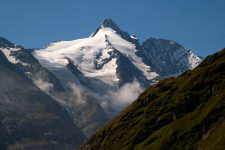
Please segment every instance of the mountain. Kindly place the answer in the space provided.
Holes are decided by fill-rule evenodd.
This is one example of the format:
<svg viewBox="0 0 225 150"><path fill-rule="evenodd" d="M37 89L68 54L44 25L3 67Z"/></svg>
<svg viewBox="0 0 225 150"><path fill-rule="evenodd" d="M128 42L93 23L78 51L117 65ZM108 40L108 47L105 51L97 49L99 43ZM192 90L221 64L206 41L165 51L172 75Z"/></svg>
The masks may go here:
<svg viewBox="0 0 225 150"><path fill-rule="evenodd" d="M145 91L129 106L117 117L108 123L101 129L82 144L78 149L82 150L87 149L91 150L104 149L147 149L161 150L176 149L183 149L204 150L208 149L213 150L223 150L225 147L225 85L225 48L221 51L209 56L196 68L185 72L177 78L169 78L162 80Z"/></svg>
<svg viewBox="0 0 225 150"><path fill-rule="evenodd" d="M79 145L86 137L78 127L74 123L72 119L66 110L62 107L54 100L44 92L34 85L29 78L22 73L14 64L10 63L1 50L0 53L0 120L0 150L11 149L22 150L43 149L73 149ZM0 44L2 47L2 39ZM7 46L4 43L3 46ZM13 45L7 45L8 47Z"/></svg>
<svg viewBox="0 0 225 150"><path fill-rule="evenodd" d="M4 38L0 37L0 50L7 58L24 76L52 98L68 111L74 122L83 132L87 137L101 128L104 124L117 115L136 98L143 90L164 78L170 76L176 76L187 70L192 69L200 63L201 59L191 52L189 49L169 40L155 39L151 38L140 44L138 39L133 35L121 30L113 20L109 18L104 20L88 38L69 41L60 41L52 43L42 49L26 49L23 47L12 43Z"/></svg>
<svg viewBox="0 0 225 150"><path fill-rule="evenodd" d="M75 124L84 132L87 137L104 125L109 119L103 109L98 103L93 96L83 93L81 99L81 90L74 88L73 87L73 91L67 91L63 86L58 78L39 63L39 62L32 54L33 49L25 49L21 46L16 45L4 38L0 37L0 52L3 52L7 58L20 72L22 74L27 78L31 80L34 84L56 101L67 110L73 119ZM84 103L79 103L81 100L86 102Z"/></svg>
<svg viewBox="0 0 225 150"><path fill-rule="evenodd" d="M182 46L177 43L168 40L156 39L150 38L141 45L138 40L134 35L130 35L126 32L121 30L112 19L108 18L103 21L91 35L90 37L71 41L61 41L52 43L44 48L39 50L34 50L32 54L40 63L43 66L55 75L61 82L64 88L71 91L71 83L82 89L85 93L89 93L95 97L100 105L104 108L108 114L118 113L135 99L140 94L142 90L156 83L162 79L169 76L176 76L187 70L192 69L198 65L202 60L187 48ZM123 99L123 91L126 91L128 99Z"/></svg>

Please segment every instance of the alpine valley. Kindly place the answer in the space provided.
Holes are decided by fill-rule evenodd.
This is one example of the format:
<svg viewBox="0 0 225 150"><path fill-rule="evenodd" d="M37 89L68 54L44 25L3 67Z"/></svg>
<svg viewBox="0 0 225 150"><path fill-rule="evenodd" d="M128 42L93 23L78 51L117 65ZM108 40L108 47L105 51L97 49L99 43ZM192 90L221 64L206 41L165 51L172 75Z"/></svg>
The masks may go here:
<svg viewBox="0 0 225 150"><path fill-rule="evenodd" d="M140 44L135 35L131 35L126 32L121 30L112 19L108 18L103 21L91 35L90 37L71 41L62 41L54 42L41 49L26 49L21 46L14 44L2 37L0 39L0 77L1 82L0 89L0 135L0 149L62 149L73 149L83 142L88 137L89 137L117 115L137 98L140 93L139 99L126 109L116 120L123 118L121 122L126 122L136 111L140 107L136 103L143 101L143 107L153 101L152 107L152 111L160 111L147 123L158 122L162 125L167 124L172 121L171 118L182 118L184 114L179 112L169 111L156 107L159 105L166 105L168 100L159 104L150 99L145 101L148 91L141 93L146 89L153 85L152 90L156 92L154 87L163 86L158 89L166 92L173 84L175 89L172 92L176 91L175 80L171 78L158 82L166 77L176 77L188 70L192 70L199 65L202 61L201 57L196 56L190 49L170 40L150 38ZM86 147L106 149L111 145L102 146L107 135L100 138L101 132L111 129L117 129L120 124L113 121L103 128L82 145L81 150ZM132 141L129 145L123 147L135 148L134 143L143 144L144 139L138 139L134 141L127 138L127 142ZM149 126L149 132L160 128L154 124ZM157 135L153 135L150 142L158 141ZM137 122L136 126L132 124L127 124L132 129L140 124ZM158 93L153 93L153 98L159 97ZM163 113L161 119L158 117L161 112ZM94 142L100 144L92 146ZM164 82L167 82L164 89ZM140 113L145 112L140 109ZM134 105L138 108L133 109ZM174 131L173 135L178 132ZM129 110L132 115L129 115Z"/></svg>

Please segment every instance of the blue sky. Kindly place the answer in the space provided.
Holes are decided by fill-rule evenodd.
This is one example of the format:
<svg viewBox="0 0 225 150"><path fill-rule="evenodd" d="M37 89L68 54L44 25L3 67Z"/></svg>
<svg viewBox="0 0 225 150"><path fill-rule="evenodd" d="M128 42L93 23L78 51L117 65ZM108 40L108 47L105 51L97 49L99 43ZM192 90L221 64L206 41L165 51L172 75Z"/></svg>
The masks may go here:
<svg viewBox="0 0 225 150"><path fill-rule="evenodd" d="M122 30L129 32L131 34L135 33L141 42L150 37L170 39L190 48L194 52L198 55L206 56L220 50L225 47L225 0L110 0L112 1L106 0L0 0L0 36L4 37L16 44L24 46L26 48L41 48L54 41L67 40L71 40L88 37L105 18L112 18Z"/></svg>

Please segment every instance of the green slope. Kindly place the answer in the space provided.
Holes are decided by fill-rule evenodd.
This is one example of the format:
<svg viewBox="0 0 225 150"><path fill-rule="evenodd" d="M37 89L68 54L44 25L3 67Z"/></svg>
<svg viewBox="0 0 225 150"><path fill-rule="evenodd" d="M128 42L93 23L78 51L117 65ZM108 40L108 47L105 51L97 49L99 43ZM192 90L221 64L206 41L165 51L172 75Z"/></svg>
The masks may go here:
<svg viewBox="0 0 225 150"><path fill-rule="evenodd" d="M133 149L161 150L174 149L200 149L219 150L225 149L225 68L225 49L208 57L194 70L187 71L177 78L169 78L161 81L157 84L151 87L144 92L128 107L117 117L106 125L81 145L78 149L111 149L115 150L120 149L128 150Z"/></svg>

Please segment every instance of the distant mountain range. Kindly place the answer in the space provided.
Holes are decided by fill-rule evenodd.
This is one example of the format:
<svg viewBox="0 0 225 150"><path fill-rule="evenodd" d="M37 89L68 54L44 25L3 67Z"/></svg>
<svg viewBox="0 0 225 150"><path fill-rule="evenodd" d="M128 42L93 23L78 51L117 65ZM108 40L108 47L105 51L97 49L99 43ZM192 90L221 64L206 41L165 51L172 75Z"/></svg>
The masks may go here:
<svg viewBox="0 0 225 150"><path fill-rule="evenodd" d="M108 123L81 145L78 149L81 150L97 150L102 149L113 150L117 149L124 150L179 150L183 149L188 150L224 150L225 146L225 62L225 48L221 51L209 56L196 68L185 72L177 78L169 78L162 80L145 91L129 106L117 117Z"/></svg>
<svg viewBox="0 0 225 150"><path fill-rule="evenodd" d="M45 109L40 109L49 103L48 100L57 105L57 109L63 109L63 116L58 111L57 113L62 119L69 114L73 121L74 127L78 133L67 137L74 140L74 144L68 143L60 139L55 141L49 136L44 137L46 140L42 143L50 144L46 141L50 141L68 145L70 148L78 145L81 141L85 139L84 135L89 136L96 131L101 128L104 124L117 115L126 107L136 99L143 90L155 84L164 78L169 77L175 77L188 70L193 69L202 62L202 58L198 57L186 47L170 40L150 38L141 44L135 36L121 30L112 19L105 19L88 38L71 41L61 41L52 43L42 49L26 49L21 46L16 45L4 38L0 37L0 45L1 59L5 58L3 64L11 64L0 70L0 74L5 77L16 72L15 76L19 76L20 80L13 82L7 92L3 90L7 83L1 85L0 93L4 103L9 99L13 103L2 104L7 108L6 112L17 111L17 107L12 106L14 101L17 105L17 97L9 98L12 93L15 97L15 90L18 91L16 94L24 100L21 103L24 113L18 116L30 120L25 117L31 108L41 113L45 113ZM25 129L21 129L20 138L18 138L0 143L4 148L15 143L29 143L27 149L31 148L29 144L33 142L33 137L28 136L28 140L22 141L25 136ZM42 98L31 97L41 104L36 105L28 109L26 104L33 92L39 94L45 94L45 104ZM29 92L27 96L19 95L26 91ZM11 117L12 113L4 114L4 117ZM34 138L40 140L44 136L38 136ZM63 131L57 136L66 135ZM35 88L35 92L27 90ZM2 82L9 81L2 78ZM12 87L21 87L20 90ZM71 124L71 120L67 119L68 123ZM77 135L82 138L77 140ZM66 125L59 128L67 128ZM42 126L37 125L37 129ZM3 70L10 70L8 72ZM13 79L17 77L11 77Z"/></svg>

